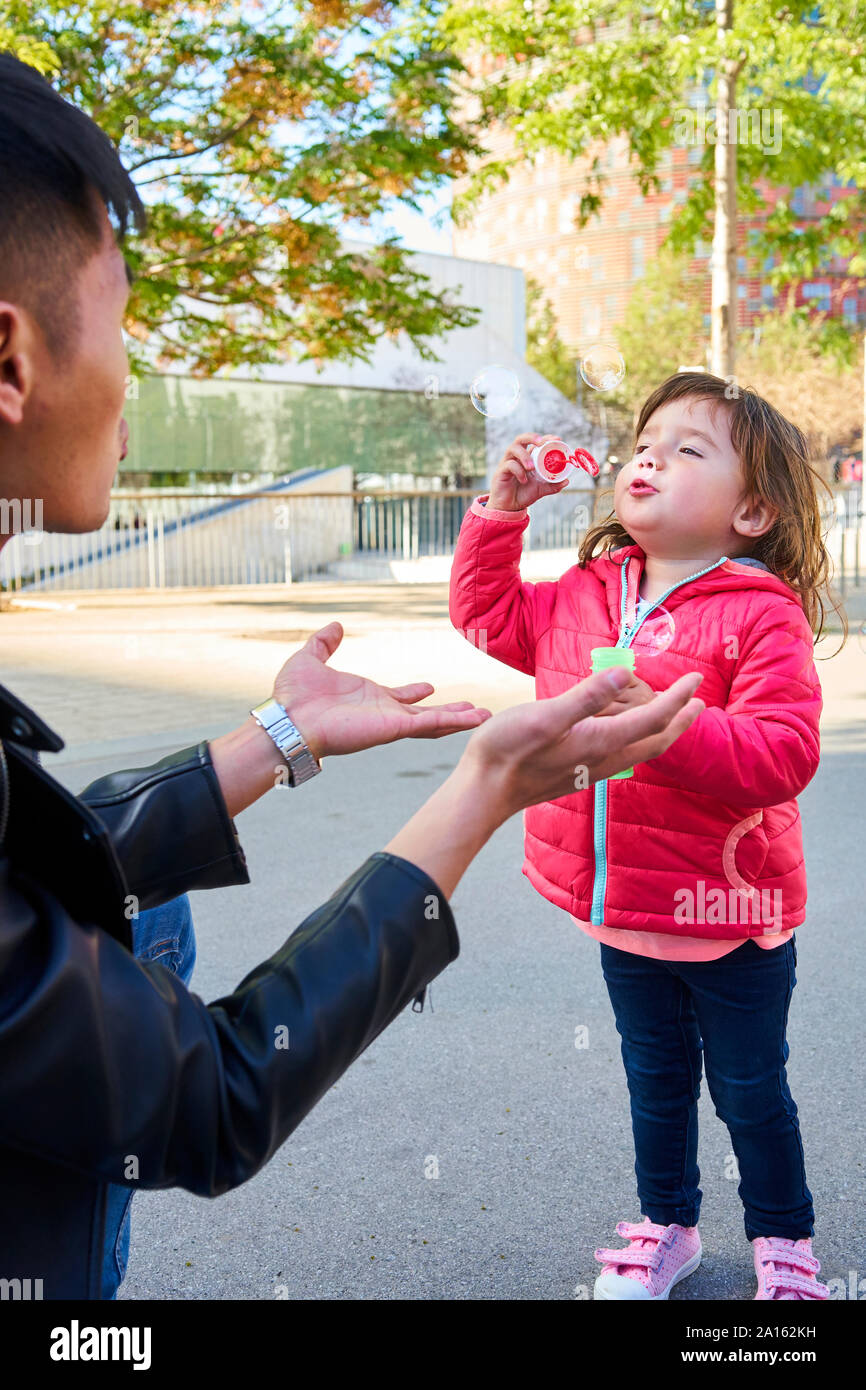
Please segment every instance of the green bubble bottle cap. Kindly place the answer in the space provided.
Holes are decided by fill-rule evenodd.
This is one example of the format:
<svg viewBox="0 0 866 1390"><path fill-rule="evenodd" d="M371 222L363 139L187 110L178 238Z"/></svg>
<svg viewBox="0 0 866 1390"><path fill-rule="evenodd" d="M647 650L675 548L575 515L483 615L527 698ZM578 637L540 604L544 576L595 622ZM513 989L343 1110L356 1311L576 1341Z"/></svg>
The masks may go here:
<svg viewBox="0 0 866 1390"><path fill-rule="evenodd" d="M603 647L591 649L592 669L592 674L615 667L625 667L633 671L635 664L635 654L632 649L619 647ZM633 767L613 775L609 780L630 778L633 774Z"/></svg>
<svg viewBox="0 0 866 1390"><path fill-rule="evenodd" d="M591 653L593 673L613 667L623 666L633 670L635 665L635 653L632 649L619 647L603 647L591 649Z"/></svg>

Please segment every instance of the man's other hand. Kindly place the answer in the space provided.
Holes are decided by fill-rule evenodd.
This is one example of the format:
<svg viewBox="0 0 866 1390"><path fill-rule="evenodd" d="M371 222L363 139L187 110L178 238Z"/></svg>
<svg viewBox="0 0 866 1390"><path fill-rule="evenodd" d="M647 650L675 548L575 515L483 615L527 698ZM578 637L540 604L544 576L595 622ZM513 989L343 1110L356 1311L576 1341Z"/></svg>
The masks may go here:
<svg viewBox="0 0 866 1390"><path fill-rule="evenodd" d="M273 698L283 705L317 759L361 750L405 738L435 738L474 729L491 717L491 712L466 701L423 707L417 704L435 692L433 685L423 682L397 687L386 687L364 677L336 670L327 664L343 639L343 627L335 620L312 635L281 669L274 684Z"/></svg>

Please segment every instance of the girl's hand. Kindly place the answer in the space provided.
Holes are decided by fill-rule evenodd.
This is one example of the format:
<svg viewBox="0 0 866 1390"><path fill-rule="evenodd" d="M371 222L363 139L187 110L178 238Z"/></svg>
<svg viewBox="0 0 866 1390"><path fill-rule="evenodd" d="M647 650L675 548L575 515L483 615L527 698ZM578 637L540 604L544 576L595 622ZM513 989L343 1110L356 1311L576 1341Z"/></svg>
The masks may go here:
<svg viewBox="0 0 866 1390"><path fill-rule="evenodd" d="M611 701L608 707L600 711L598 717L604 717L620 713L625 710L645 704L652 700L656 697L656 692L645 682L632 673L630 682L615 699Z"/></svg>
<svg viewBox="0 0 866 1390"><path fill-rule="evenodd" d="M517 437L507 450L492 479L487 506L493 509L514 511L526 508L541 497L549 494L561 492L569 484L569 479L553 483L544 482L533 470L529 454L530 447L558 437L554 435L523 434Z"/></svg>

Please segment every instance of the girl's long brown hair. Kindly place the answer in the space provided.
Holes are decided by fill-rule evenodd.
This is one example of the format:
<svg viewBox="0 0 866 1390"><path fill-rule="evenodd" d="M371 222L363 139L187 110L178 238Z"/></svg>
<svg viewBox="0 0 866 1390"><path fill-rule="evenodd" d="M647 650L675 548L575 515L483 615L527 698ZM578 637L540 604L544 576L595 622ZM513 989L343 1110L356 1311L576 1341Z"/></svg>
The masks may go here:
<svg viewBox="0 0 866 1390"><path fill-rule="evenodd" d="M680 372L668 378L646 399L635 425L635 445L651 416L668 402L688 398L715 401L729 412L732 444L744 468L744 498L761 499L779 511L778 518L769 531L755 542L748 554L763 562L797 594L817 642L823 630L826 614L822 590L841 619L844 645L848 635L848 621L843 606L834 599L829 587L831 560L824 543L817 487L823 487L833 501L832 490L810 463L808 443L802 432L754 390L737 386L732 396L730 384L720 377L700 372ZM584 568L600 547L603 553L622 545L637 544L611 511L601 523L589 529L579 549L579 566Z"/></svg>

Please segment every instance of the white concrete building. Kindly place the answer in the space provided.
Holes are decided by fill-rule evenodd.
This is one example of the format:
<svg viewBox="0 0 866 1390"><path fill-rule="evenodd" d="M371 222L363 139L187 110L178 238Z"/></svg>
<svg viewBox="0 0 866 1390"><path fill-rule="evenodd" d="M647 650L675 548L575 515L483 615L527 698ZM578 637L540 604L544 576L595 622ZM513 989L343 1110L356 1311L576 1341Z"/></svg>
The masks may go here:
<svg viewBox="0 0 866 1390"><path fill-rule="evenodd" d="M280 363L256 369L232 369L218 373L221 379L237 378L327 386L344 386L464 396L470 410L470 389L474 378L487 366L499 363L515 373L521 386L517 408L503 419L485 421L488 473L499 459L506 444L518 433L529 431L560 434L572 445L587 448L600 460L606 457L607 441L582 411L526 363L526 317L524 272L517 267L426 252L414 252L411 259L419 271L429 277L433 289L449 291L456 302L479 309L479 318L473 327L457 329L430 345L439 361L426 361L403 334L398 339L382 336L369 363L328 363L319 371L313 363ZM363 249L360 243L346 243L353 250Z"/></svg>

